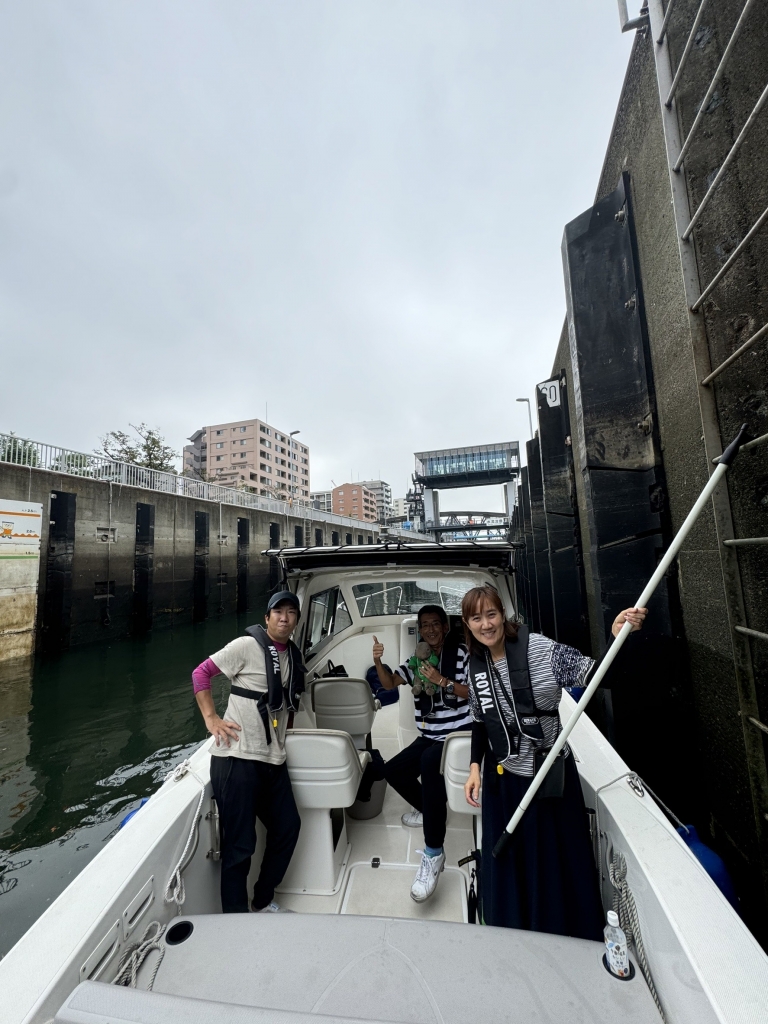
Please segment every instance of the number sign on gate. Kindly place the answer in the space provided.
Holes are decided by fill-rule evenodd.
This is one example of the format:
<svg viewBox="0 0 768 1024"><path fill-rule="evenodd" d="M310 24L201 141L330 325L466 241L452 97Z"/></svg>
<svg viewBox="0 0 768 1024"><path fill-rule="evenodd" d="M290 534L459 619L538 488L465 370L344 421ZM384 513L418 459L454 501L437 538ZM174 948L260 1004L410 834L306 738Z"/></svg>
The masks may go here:
<svg viewBox="0 0 768 1024"><path fill-rule="evenodd" d="M555 379L539 384L538 387L540 392L545 395L549 408L560 406L560 379Z"/></svg>

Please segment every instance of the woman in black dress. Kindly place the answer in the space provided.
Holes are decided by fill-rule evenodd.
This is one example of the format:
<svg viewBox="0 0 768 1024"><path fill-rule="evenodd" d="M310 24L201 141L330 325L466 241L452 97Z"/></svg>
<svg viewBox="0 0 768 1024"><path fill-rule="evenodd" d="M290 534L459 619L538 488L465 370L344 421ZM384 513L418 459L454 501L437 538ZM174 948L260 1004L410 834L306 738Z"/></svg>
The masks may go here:
<svg viewBox="0 0 768 1024"><path fill-rule="evenodd" d="M578 770L567 744L501 855L494 859L492 850L561 729L558 708L563 687L583 686L595 662L572 647L557 643L506 619L500 596L491 586L470 589L462 601L462 616L470 654L469 700L473 718L471 765L465 792L469 805L480 807L481 763L485 762L482 784L482 915L485 924L549 932L587 939L601 940L604 918ZM648 610L635 608L620 612L611 628L615 637L627 619L636 631L641 627Z"/></svg>

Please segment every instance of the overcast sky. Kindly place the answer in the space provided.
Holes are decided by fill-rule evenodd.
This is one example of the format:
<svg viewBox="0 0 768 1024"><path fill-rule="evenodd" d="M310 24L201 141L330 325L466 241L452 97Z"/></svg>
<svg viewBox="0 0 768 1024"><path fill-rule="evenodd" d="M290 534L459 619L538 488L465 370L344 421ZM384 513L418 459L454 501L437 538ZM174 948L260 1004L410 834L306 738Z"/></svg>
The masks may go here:
<svg viewBox="0 0 768 1024"><path fill-rule="evenodd" d="M104 432L142 421L158 426L177 450L200 425L269 413L269 420L286 431L298 429L312 452L312 488L382 475L401 496L409 483L415 450L527 438L526 408L514 401L548 378L565 310L560 245L564 224L592 204L631 44L620 32L615 0L434 0L0 0L0 315L2 326L0 430L88 452ZM442 495L442 507L466 508L469 494Z"/></svg>

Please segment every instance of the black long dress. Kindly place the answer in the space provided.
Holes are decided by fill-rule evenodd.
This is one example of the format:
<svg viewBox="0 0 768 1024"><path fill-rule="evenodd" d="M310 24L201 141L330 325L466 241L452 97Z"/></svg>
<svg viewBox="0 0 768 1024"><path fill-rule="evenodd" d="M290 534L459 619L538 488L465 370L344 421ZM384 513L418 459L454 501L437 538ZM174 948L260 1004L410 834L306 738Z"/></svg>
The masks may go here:
<svg viewBox="0 0 768 1024"><path fill-rule="evenodd" d="M487 743L486 727L477 720L473 726L472 761L484 760L482 804L481 914L485 924L547 932L594 940L602 939L604 918L585 805L573 753L565 758L565 783L562 797L533 800L504 851L496 859L491 852L531 783L534 774L517 774L508 767L526 767L507 760L503 774L498 774L497 763ZM562 686L579 685L592 662L573 649L533 634L529 646L529 668L537 706L543 709L557 707ZM473 717L480 718L479 707L473 705ZM551 719L553 735L557 732L556 720Z"/></svg>

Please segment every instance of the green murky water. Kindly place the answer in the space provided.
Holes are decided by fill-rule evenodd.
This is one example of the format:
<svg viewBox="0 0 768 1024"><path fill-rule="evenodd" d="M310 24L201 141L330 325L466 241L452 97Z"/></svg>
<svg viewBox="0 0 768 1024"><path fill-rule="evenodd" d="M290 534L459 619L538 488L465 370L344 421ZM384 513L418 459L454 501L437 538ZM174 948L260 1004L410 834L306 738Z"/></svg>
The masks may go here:
<svg viewBox="0 0 768 1024"><path fill-rule="evenodd" d="M206 734L193 697L190 676L193 667L242 631L247 622L232 616L148 637L70 650L57 658L0 664L0 956L5 954L75 876L108 843L124 816L157 788L169 770L201 742ZM220 697L226 681L221 677L214 681L214 696Z"/></svg>

